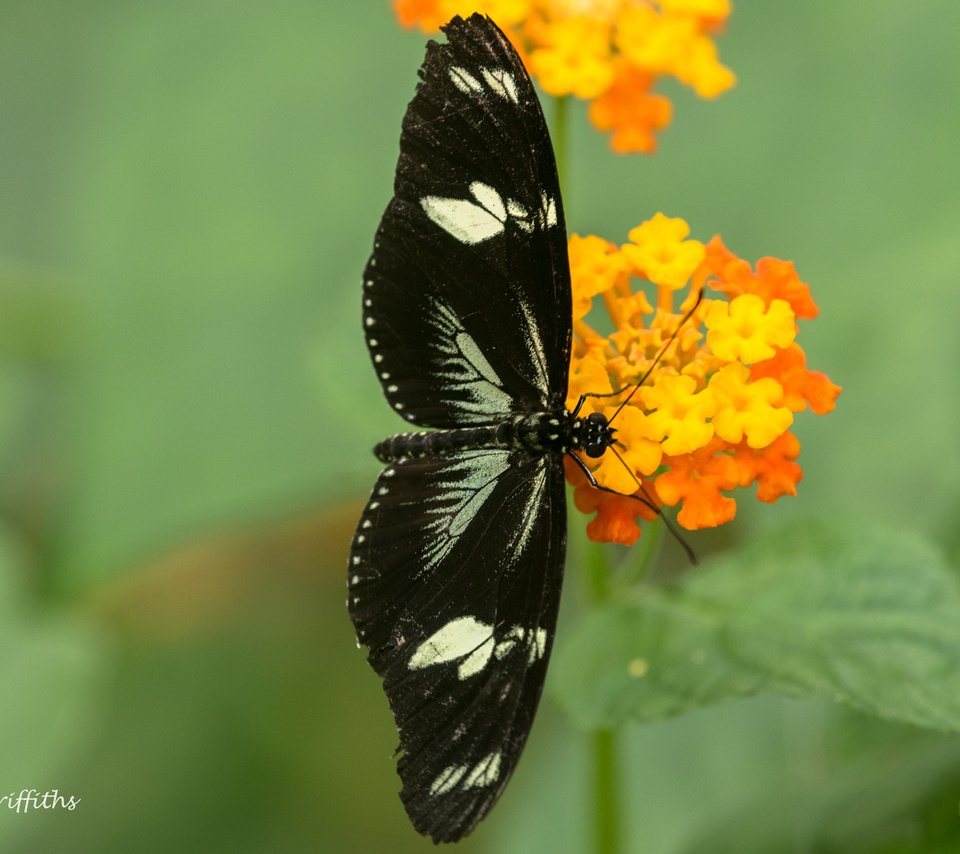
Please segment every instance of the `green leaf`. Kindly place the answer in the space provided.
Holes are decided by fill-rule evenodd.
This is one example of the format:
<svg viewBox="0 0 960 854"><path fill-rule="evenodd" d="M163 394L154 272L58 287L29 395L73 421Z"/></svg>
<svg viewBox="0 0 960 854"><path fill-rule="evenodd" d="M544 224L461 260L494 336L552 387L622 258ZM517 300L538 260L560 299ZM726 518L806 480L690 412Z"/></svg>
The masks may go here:
<svg viewBox="0 0 960 854"><path fill-rule="evenodd" d="M889 530L839 529L810 524L793 527L694 574L682 586L662 589L643 588L591 614L558 651L553 688L574 719L587 728L614 726L627 721L650 721L730 698L766 692L829 698L874 715L942 730L960 730L960 580L934 548L915 535Z"/></svg>
<svg viewBox="0 0 960 854"><path fill-rule="evenodd" d="M957 792L960 785L960 743L957 739L928 735L912 744L906 737L894 747L875 745L868 753L828 774L785 780L780 786L767 789L700 825L680 850L685 854L700 852L750 854L778 851L857 852L861 854L945 854L960 850L960 828L957 821Z"/></svg>
<svg viewBox="0 0 960 854"><path fill-rule="evenodd" d="M114 652L108 638L87 618L32 601L23 588L23 557L12 536L0 525L0 672L4 693L0 709L1 795L32 788L44 792L59 788L68 795L85 796L83 791L69 791L65 782L77 757L92 749L99 736L106 703L104 691L112 676ZM0 821L0 850L22 850L13 842L30 829L30 823L17 821L4 803L3 815L10 820Z"/></svg>

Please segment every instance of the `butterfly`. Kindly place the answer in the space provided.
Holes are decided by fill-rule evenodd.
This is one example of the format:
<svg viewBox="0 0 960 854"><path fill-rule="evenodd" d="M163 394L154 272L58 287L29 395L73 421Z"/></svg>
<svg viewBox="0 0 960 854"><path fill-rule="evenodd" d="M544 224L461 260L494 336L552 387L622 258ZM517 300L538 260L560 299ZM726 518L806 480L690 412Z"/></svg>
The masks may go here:
<svg viewBox="0 0 960 854"><path fill-rule="evenodd" d="M404 433L382 440L373 451L384 464L353 539L348 570L348 606L358 637L384 687L398 727L401 798L415 829L437 841L456 841L469 833L494 805L515 769L534 720L554 639L566 547L565 454L598 486L580 454L599 458L615 441L614 430L601 412L579 417L586 394L572 412L565 408L572 333L571 289L565 226L555 159L542 109L524 66L506 37L490 19L475 14L466 20L456 17L444 27L447 43L429 42L416 93L403 119L394 195L383 215L363 277L363 324L369 353L389 405L408 422L433 431Z"/></svg>

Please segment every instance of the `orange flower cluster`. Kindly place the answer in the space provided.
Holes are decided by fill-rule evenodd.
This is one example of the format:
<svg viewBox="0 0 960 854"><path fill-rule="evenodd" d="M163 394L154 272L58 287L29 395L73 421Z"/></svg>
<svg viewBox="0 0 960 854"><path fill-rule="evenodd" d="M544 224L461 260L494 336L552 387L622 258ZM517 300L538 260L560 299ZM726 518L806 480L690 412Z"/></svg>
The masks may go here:
<svg viewBox="0 0 960 854"><path fill-rule="evenodd" d="M670 124L672 105L667 98L652 91L658 77L671 76L694 89L700 97L715 98L733 86L736 76L720 62L711 35L721 30L731 10L729 0L471 0L394 0L394 8L401 25L435 32L456 13L465 16L475 11L489 15L509 35L528 69L548 94L559 97L570 95L590 101L589 118L599 130L611 133L611 147L618 152L653 152L656 147L655 133Z"/></svg>
<svg viewBox="0 0 960 854"><path fill-rule="evenodd" d="M619 247L597 236L570 237L569 252L573 289L574 340L567 405L571 409L582 393L606 393L635 386L651 372L614 419L620 456L609 452L593 464L596 481L622 494L643 494L656 504L681 505L677 519L687 530L716 526L733 519L737 502L723 493L757 484L757 499L768 503L795 492L803 471L796 462L800 443L789 430L795 414L809 407L819 415L832 410L840 390L826 375L807 369L804 351L795 342L798 320L816 317L818 309L791 262L765 257L752 267L729 251L718 236L705 245L690 238L686 222L658 214L629 233L630 242ZM590 539L631 544L640 536L637 518L653 518L653 512L638 501L592 489L580 469L568 464L568 478L575 487L575 504L582 512L598 514L587 528ZM611 419L630 392L613 397L588 398L581 415L598 410ZM586 319L599 296L615 330L606 336L595 330ZM633 278L645 280L657 305L651 305L646 292L632 288ZM702 289L708 293L685 324L681 323ZM680 330L657 364L653 362L676 330ZM673 305L679 290L688 289L679 306Z"/></svg>

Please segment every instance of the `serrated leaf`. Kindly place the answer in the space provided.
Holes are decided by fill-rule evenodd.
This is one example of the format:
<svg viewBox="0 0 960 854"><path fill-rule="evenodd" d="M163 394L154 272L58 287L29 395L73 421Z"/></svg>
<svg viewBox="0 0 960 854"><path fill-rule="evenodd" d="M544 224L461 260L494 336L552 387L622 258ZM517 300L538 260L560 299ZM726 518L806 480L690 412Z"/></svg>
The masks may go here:
<svg viewBox="0 0 960 854"><path fill-rule="evenodd" d="M960 851L960 830L956 818L956 794L960 780L960 746L956 738L928 736L909 746L901 741L893 751L875 745L873 750L827 775L801 776L784 782L782 786L762 792L709 820L687 839L681 854L709 851L713 854L759 854L774 851L822 851L867 854L891 854L895 852L921 852L934 854Z"/></svg>
<svg viewBox="0 0 960 854"><path fill-rule="evenodd" d="M935 549L916 535L890 530L839 529L805 524L771 537L739 554L717 561L673 588L639 590L592 613L558 651L553 688L574 719L589 728L662 718L728 698L765 692L830 698L871 714L941 730L960 730L960 580Z"/></svg>

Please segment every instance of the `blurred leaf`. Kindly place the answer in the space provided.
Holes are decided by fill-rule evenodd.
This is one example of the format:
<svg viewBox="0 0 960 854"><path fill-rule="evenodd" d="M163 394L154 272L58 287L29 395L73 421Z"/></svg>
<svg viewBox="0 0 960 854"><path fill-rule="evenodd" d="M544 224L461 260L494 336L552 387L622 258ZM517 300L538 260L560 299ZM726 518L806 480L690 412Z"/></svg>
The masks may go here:
<svg viewBox="0 0 960 854"><path fill-rule="evenodd" d="M64 778L69 762L88 747L96 735L104 704L103 690L109 652L102 637L90 623L67 613L44 611L32 606L22 588L20 556L10 537L0 530L0 667L0 685L4 685L0 713L0 793L34 788L42 792L59 788L62 793L83 796L83 792L65 792ZM8 844L28 828L24 822L0 820L0 849L13 850Z"/></svg>
<svg viewBox="0 0 960 854"><path fill-rule="evenodd" d="M0 358L14 357L41 364L54 363L62 361L71 329L71 311L75 309L74 301L66 288L54 277L34 269L20 270L3 264L0 268Z"/></svg>
<svg viewBox="0 0 960 854"><path fill-rule="evenodd" d="M386 5L378 16L365 16L360 41L357 16L333 15L323 4L286 3L189 15L151 4L96 3L77 18L21 10L21 27L76 31L84 59L75 115L59 129L66 139L57 209L77 309L70 315L69 385L65 406L71 477L51 572L65 591L85 591L187 539L228 528L239 519L275 518L366 491L377 465L368 448L401 419L384 406L358 328L361 271L392 182L400 115L413 89L423 46L419 36L405 44ZM32 78L49 58L23 54L8 60L17 73ZM373 110L355 109L373 91L382 99ZM358 44L377 43L364 62L356 62Z"/></svg>
<svg viewBox="0 0 960 854"><path fill-rule="evenodd" d="M795 526L691 576L681 587L641 590L590 615L557 654L555 688L568 711L585 727L614 726L629 720L650 721L732 697L767 692L825 697L883 717L944 730L960 730L960 583L933 547L915 536L891 530L839 529L816 525Z"/></svg>
<svg viewBox="0 0 960 854"><path fill-rule="evenodd" d="M717 854L765 854L769 852L860 852L864 854L942 854L960 850L960 823L957 819L957 793L960 782L960 742L956 739L930 738L908 750L879 750L825 778L820 776L764 793L718 819L706 824L682 850L691 854L708 850Z"/></svg>

